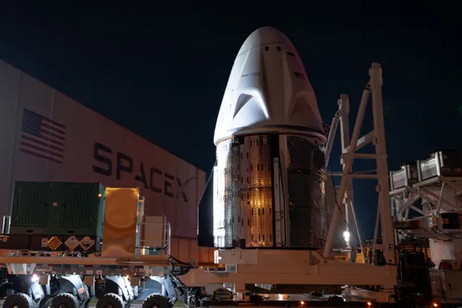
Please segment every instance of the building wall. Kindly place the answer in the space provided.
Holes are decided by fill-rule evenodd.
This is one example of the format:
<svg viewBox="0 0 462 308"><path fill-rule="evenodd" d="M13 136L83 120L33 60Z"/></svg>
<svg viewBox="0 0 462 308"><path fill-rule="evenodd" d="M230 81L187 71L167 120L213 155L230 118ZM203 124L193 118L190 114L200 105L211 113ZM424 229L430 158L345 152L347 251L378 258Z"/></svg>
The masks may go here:
<svg viewBox="0 0 462 308"><path fill-rule="evenodd" d="M172 227L173 242L188 239L193 243L197 236L197 206L205 186L206 176L205 172L135 134L70 98L0 60L0 216L10 214L12 192L15 181L58 181L81 182L99 182L106 186L140 187L141 194L146 198L145 207L145 216L166 216ZM183 254L183 248L177 254ZM128 101L126 108L131 108Z"/></svg>

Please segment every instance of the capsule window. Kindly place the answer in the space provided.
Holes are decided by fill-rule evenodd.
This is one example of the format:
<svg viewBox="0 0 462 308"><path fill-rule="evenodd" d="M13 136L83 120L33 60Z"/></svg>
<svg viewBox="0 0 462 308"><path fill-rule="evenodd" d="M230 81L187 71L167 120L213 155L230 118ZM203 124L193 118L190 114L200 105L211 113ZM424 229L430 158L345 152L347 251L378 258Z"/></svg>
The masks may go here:
<svg viewBox="0 0 462 308"><path fill-rule="evenodd" d="M290 52L286 52L286 54L290 56L295 57L295 55L294 54Z"/></svg>
<svg viewBox="0 0 462 308"><path fill-rule="evenodd" d="M269 47L267 46L265 46L265 50L268 51L269 51Z"/></svg>

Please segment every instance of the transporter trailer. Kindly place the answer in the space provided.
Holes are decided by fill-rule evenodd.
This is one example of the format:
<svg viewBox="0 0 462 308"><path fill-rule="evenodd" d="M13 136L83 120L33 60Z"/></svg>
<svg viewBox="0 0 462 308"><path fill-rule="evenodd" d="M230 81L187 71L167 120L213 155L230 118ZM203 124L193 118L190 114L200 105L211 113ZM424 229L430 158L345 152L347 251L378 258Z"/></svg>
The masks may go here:
<svg viewBox="0 0 462 308"><path fill-rule="evenodd" d="M3 266L3 275L0 290L0 297L5 299L2 307L88 307L91 299L98 298L97 307L128 307L135 299L143 301L143 305L165 307L175 303L177 299L173 277L182 273L184 264L178 262L170 254L170 224L162 217L150 217L148 224L143 214L144 199L140 197L138 188L124 188L104 187L97 183L15 182L12 216L4 218L4 229L0 243L3 254L0 258L0 262ZM27 213L41 206L44 213Z"/></svg>

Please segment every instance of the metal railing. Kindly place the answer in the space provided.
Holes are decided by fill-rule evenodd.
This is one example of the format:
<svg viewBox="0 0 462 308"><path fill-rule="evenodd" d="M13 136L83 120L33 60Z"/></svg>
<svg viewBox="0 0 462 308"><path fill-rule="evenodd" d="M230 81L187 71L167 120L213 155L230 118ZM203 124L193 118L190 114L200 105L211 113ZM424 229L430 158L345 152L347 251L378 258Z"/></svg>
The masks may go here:
<svg viewBox="0 0 462 308"><path fill-rule="evenodd" d="M137 242L136 257L151 255L170 256L171 250L171 224L167 222L168 223L146 223L142 222L144 223L140 223L139 238ZM151 231L148 235L147 231Z"/></svg>

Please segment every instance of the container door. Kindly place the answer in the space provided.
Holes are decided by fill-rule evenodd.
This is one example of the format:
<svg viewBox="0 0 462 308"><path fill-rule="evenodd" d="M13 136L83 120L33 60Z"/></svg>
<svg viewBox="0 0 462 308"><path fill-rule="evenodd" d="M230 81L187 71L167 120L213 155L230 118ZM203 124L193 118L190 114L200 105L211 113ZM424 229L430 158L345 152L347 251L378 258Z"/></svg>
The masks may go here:
<svg viewBox="0 0 462 308"><path fill-rule="evenodd" d="M95 236L97 232L98 218L101 198L99 197L100 191L100 184L88 183L65 183L61 190L60 188L61 194L60 199L61 203L60 216L60 227L68 234L87 236Z"/></svg>
<svg viewBox="0 0 462 308"><path fill-rule="evenodd" d="M11 213L11 233L23 234L26 233L37 233L41 229L46 228L50 208L49 199L51 189L49 183L25 182L15 182L13 201Z"/></svg>

